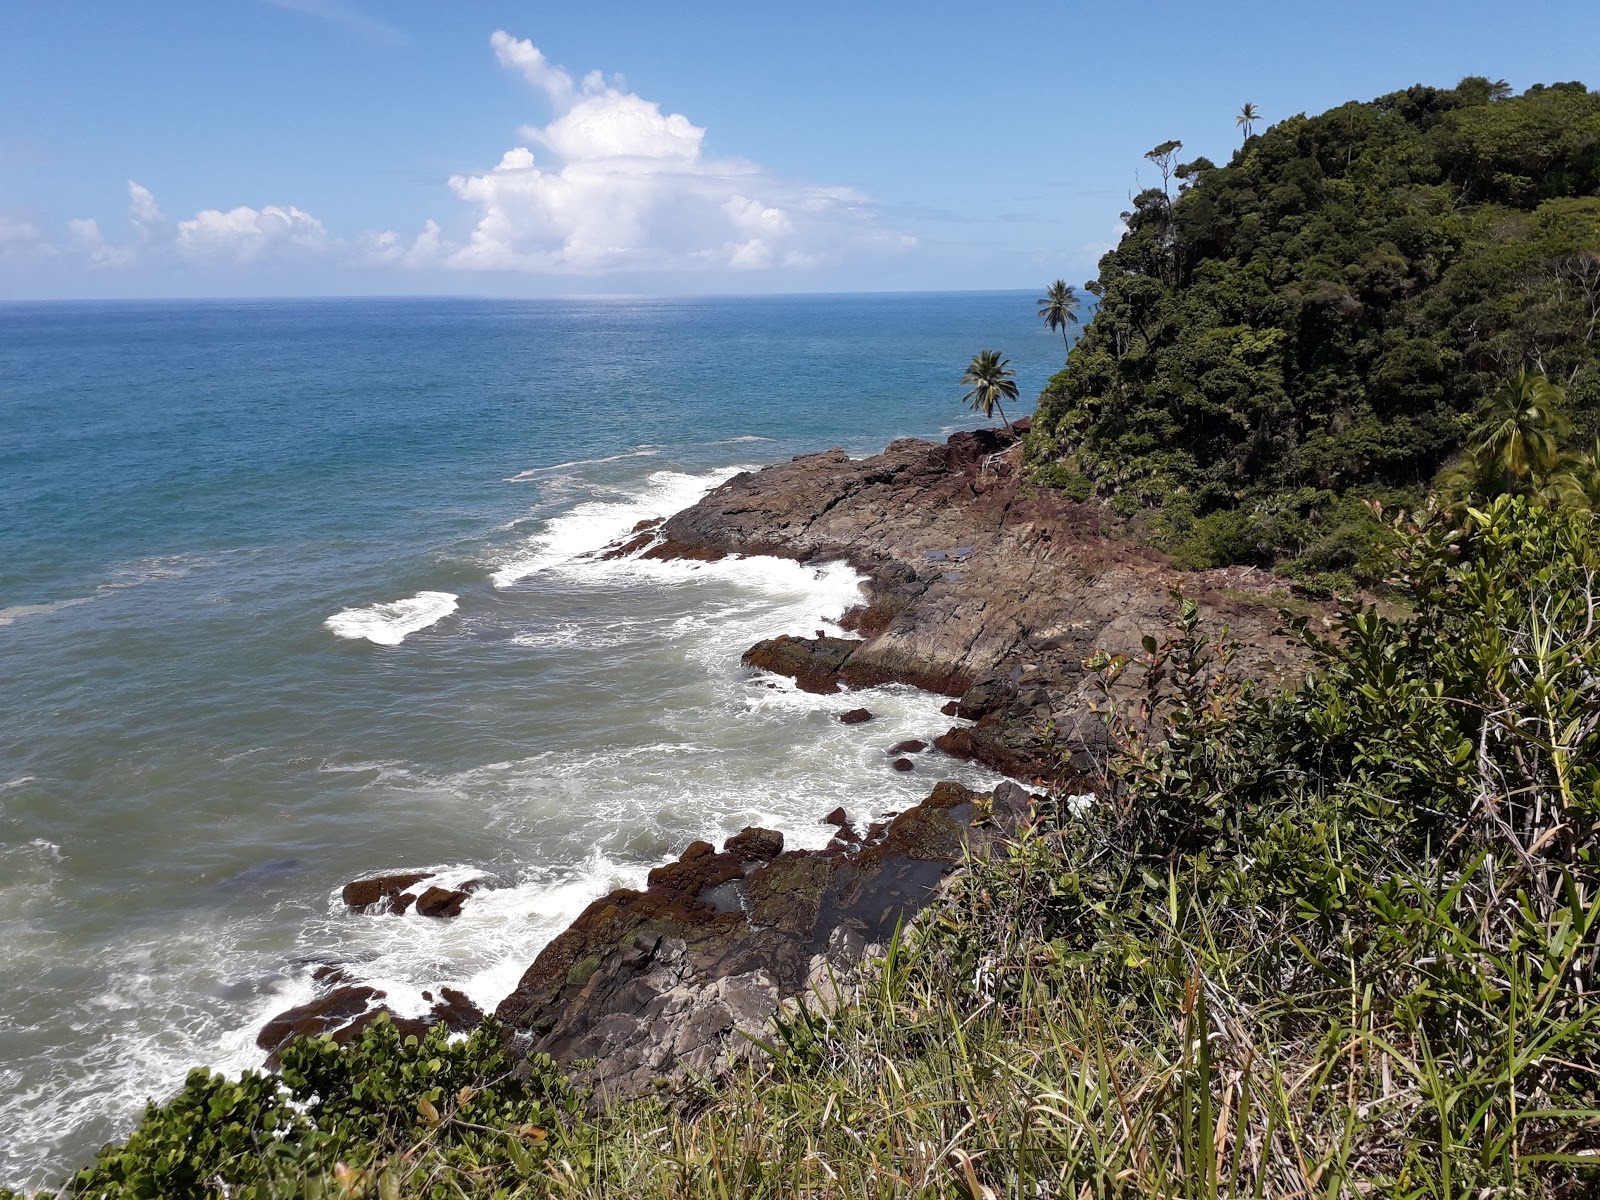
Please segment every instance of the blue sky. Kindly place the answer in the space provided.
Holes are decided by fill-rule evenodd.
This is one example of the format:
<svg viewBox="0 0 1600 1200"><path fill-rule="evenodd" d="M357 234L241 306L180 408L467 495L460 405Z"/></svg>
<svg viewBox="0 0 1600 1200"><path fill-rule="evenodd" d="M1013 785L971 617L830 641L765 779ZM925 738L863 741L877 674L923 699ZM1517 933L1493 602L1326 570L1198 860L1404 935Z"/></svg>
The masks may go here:
<svg viewBox="0 0 1600 1200"><path fill-rule="evenodd" d="M1018 288L1090 278L1132 190L1151 179L1142 152L1168 137L1222 162L1238 141L1232 115L1252 100L1270 121L1423 82L1448 86L1469 72L1525 85L1574 78L1599 86L1600 6L1591 0L1308 4L906 3L519 3L351 0L18 0L7 7L0 44L0 298L452 293L535 296L611 292L652 294Z"/></svg>

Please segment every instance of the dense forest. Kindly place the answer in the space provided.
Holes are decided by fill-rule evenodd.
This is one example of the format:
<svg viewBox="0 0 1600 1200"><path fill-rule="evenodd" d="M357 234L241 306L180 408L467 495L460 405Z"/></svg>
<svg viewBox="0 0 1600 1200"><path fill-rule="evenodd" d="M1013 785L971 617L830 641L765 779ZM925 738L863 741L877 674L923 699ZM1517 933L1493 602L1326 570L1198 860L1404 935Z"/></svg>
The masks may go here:
<svg viewBox="0 0 1600 1200"><path fill-rule="evenodd" d="M1419 86L1314 116L1295 116L1247 139L1227 166L1183 158L1181 142L1167 142L1146 155L1162 182L1135 195L1121 243L1100 262L1095 318L1041 397L1028 451L1042 479L1085 496L1098 495L1189 564L1276 562L1309 581L1381 572L1379 526L1363 501L1416 504L1464 446L1480 403L1523 370L1565 390L1573 445L1584 445L1600 427L1600 95L1575 82L1536 86L1519 96L1483 78L1467 78L1452 90Z"/></svg>

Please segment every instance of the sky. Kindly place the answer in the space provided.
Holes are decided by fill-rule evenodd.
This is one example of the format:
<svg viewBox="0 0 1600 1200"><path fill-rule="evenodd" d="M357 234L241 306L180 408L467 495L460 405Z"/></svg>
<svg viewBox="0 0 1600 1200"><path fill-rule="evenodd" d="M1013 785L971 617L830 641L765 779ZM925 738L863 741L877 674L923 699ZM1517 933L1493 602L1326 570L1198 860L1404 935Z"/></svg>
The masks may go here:
<svg viewBox="0 0 1600 1200"><path fill-rule="evenodd" d="M485 296L662 295L1041 288L1056 277L1081 283L1117 237L1130 194L1155 179L1142 153L1168 138L1222 163L1240 141L1233 117L1248 100L1271 122L1422 83L1449 86L1469 73L1526 85L1575 78L1600 87L1600 4L1593 0L1347 0L1343 3L983 3L808 0L805 4L383 0L4 0L0 5L0 300L212 296L472 294Z"/></svg>

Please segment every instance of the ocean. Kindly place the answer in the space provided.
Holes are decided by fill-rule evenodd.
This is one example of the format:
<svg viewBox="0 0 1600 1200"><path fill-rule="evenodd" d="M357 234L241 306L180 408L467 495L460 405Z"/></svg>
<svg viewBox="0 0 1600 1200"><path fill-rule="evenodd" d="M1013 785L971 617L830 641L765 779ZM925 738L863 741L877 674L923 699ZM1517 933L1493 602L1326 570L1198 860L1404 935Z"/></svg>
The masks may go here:
<svg viewBox="0 0 1600 1200"><path fill-rule="evenodd" d="M309 972L328 962L386 991L396 1012L421 1012L421 989L453 983L490 1009L550 939L596 895L641 879L694 838L718 839L751 823L783 829L791 846L823 845L829 809L871 814L915 804L937 778L990 783L983 770L928 753L905 776L888 769L887 746L947 729L938 698L900 687L873 690L874 723L845 727L836 718L861 696L811 696L742 668L738 656L758 638L827 628L860 593L850 568L755 559L708 564L602 561L591 554L644 519L674 512L735 472L836 445L863 456L898 436L942 437L981 422L961 405L960 373L977 349L1001 349L1018 371L1020 417L1062 359L1062 342L1035 318L1032 292L874 296L526 301L447 299L73 303L0 306L0 1090L0 1185L55 1185L201 1064L232 1072L261 1064L252 1040L265 1018L310 996ZM492 880L454 921L348 914L336 895L347 880L412 867Z"/></svg>

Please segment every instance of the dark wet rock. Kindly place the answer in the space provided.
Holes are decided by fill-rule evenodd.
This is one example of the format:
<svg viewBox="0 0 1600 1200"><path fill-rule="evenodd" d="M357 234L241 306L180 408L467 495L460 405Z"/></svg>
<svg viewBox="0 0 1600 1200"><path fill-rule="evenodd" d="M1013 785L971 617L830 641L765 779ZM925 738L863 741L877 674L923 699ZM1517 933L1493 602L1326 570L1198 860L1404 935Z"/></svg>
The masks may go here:
<svg viewBox="0 0 1600 1200"><path fill-rule="evenodd" d="M928 743L919 739L906 739L896 744L886 752L890 755L895 756L913 753L919 753L927 749Z"/></svg>
<svg viewBox="0 0 1600 1200"><path fill-rule="evenodd" d="M879 455L854 461L837 449L736 476L663 524L650 556L699 558L768 553L809 563L845 559L865 575L867 600L840 620L862 640L778 638L754 646L745 660L797 679L801 686L821 693L898 681L960 699L944 712L979 722L974 731L945 735L941 748L1028 779L1049 769L1037 731L1053 723L1068 755L1087 763L1100 736L1090 707L1100 698L1095 680L1082 664L1096 652L1138 653L1144 635L1163 636L1177 614L1173 588L1198 601L1206 630L1214 635L1225 622L1242 647L1234 667L1268 682L1297 679L1305 661L1299 647L1277 635L1277 595L1290 590L1286 580L1233 567L1197 573L1180 571L1158 552L1117 540L1105 526L1098 505L1071 501L1051 489L1020 487L1018 443L1002 429L957 434L941 445L913 439L895 440Z"/></svg>
<svg viewBox="0 0 1600 1200"><path fill-rule="evenodd" d="M364 910L407 889L419 882L432 877L433 872L420 871L393 874L357 880L345 885L341 893L342 901L351 909Z"/></svg>
<svg viewBox="0 0 1600 1200"><path fill-rule="evenodd" d="M382 1014L399 1030L401 1036L423 1036L431 1025L442 1023L453 1032L468 1032L482 1022L484 1014L465 993L448 986L440 988L437 1000L428 990L421 994L433 1007L421 1017L401 1017L380 1002L386 998L384 991L369 986L349 983L345 969L326 964L313 971L312 978L324 990L311 1001L274 1016L259 1032L256 1045L267 1051L266 1066L276 1070L282 1054L291 1042L303 1037L329 1036L337 1045L348 1044Z"/></svg>
<svg viewBox="0 0 1600 1200"><path fill-rule="evenodd" d="M486 1015L466 994L454 988L445 986L440 989L440 998L434 1003L427 1020L427 1024L442 1023L453 1032L467 1032L477 1027Z"/></svg>
<svg viewBox="0 0 1600 1200"><path fill-rule="evenodd" d="M387 905L387 912L396 915L401 915L408 911L418 898L414 893L401 893L390 898Z"/></svg>
<svg viewBox="0 0 1600 1200"><path fill-rule="evenodd" d="M852 725L864 723L875 719L875 715L867 709L858 707L840 714L839 720L846 725Z"/></svg>
<svg viewBox="0 0 1600 1200"><path fill-rule="evenodd" d="M469 897L469 892L457 889L447 889L431 885L416 898L415 911L422 916L444 919L459 916L464 903Z"/></svg>
<svg viewBox="0 0 1600 1200"><path fill-rule="evenodd" d="M1015 694L1017 686L1008 675L990 675L978 681L960 697L955 715L964 719L977 720L1009 703Z"/></svg>
<svg viewBox="0 0 1600 1200"><path fill-rule="evenodd" d="M890 765L896 772L910 772L914 769L915 764L909 759L903 757L893 760Z"/></svg>
<svg viewBox="0 0 1600 1200"><path fill-rule="evenodd" d="M632 556L649 547L656 539L656 531L663 522L662 518L640 520L631 530L630 534L605 548L598 556L603 560L613 560Z"/></svg>
<svg viewBox="0 0 1600 1200"><path fill-rule="evenodd" d="M313 1037L340 1029L367 1012L377 1002L385 997L382 991L368 986L343 984L306 1003L280 1013L265 1024L256 1038L256 1046L268 1052L268 1065L276 1067L278 1054L291 1042L302 1037Z"/></svg>
<svg viewBox="0 0 1600 1200"><path fill-rule="evenodd" d="M843 807L839 806L821 819L821 823L842 827L847 826L849 822L848 815Z"/></svg>
<svg viewBox="0 0 1600 1200"><path fill-rule="evenodd" d="M940 712L944 715L953 717L956 716L959 709L959 700L952 700L941 706Z"/></svg>
<svg viewBox="0 0 1600 1200"><path fill-rule="evenodd" d="M783 852L784 838L782 832L753 827L747 827L739 833L727 839L724 845L725 852L739 856L742 861L770 861Z"/></svg>
<svg viewBox="0 0 1600 1200"><path fill-rule="evenodd" d="M839 673L853 651L864 642L852 639L830 638L808 638L784 635L773 639L759 642L741 657L745 664L793 678L802 690L820 693L830 693L839 690Z"/></svg>
<svg viewBox="0 0 1600 1200"><path fill-rule="evenodd" d="M581 1076L610 1094L637 1094L676 1070L715 1071L755 1049L737 1030L760 1036L781 998L799 993L833 967L840 970L891 936L898 923L927 903L946 874L957 866L968 841L979 854L1006 826L989 811L1011 820L1019 810L943 782L921 804L879 824L864 845L846 825L825 850L785 851L753 864L735 837L721 854L697 843L694 853L651 872L646 890L620 889L596 901L542 952L495 1014L532 1050L550 1053L561 1063L595 1059Z"/></svg>

